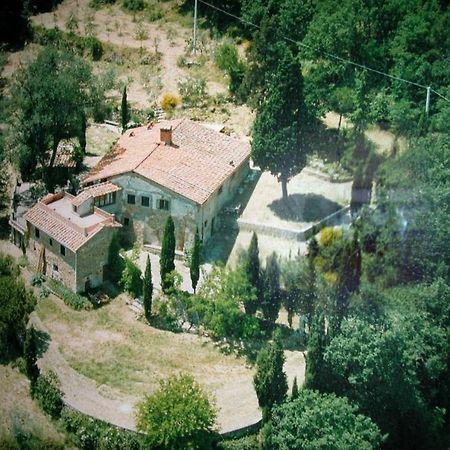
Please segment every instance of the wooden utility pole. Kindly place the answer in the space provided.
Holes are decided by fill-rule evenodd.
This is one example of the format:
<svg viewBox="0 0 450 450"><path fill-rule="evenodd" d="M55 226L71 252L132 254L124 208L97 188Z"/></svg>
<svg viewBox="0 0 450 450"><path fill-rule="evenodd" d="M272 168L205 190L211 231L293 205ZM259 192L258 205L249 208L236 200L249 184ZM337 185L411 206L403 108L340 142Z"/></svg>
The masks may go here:
<svg viewBox="0 0 450 450"><path fill-rule="evenodd" d="M196 46L197 36L197 14L198 0L195 0L194 9L194 19L193 38L193 55L196 56L196 50L197 44Z"/></svg>

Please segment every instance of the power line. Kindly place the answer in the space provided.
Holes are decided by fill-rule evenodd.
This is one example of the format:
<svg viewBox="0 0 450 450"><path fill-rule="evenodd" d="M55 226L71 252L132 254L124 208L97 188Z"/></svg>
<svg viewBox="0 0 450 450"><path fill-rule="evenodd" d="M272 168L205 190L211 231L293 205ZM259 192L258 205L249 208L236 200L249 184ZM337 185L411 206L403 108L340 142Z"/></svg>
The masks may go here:
<svg viewBox="0 0 450 450"><path fill-rule="evenodd" d="M450 103L450 100L430 87L419 83L386 73L376 69L333 54L325 51L321 51L316 48L282 35L281 37L285 40L318 53L320 53L331 58L354 66L369 71L376 73L383 76L427 90L427 95L431 91L449 103ZM205 5L229 16L241 22L261 30L260 26L244 19L225 10L209 3L204 0L197 0L201 3Z"/></svg>

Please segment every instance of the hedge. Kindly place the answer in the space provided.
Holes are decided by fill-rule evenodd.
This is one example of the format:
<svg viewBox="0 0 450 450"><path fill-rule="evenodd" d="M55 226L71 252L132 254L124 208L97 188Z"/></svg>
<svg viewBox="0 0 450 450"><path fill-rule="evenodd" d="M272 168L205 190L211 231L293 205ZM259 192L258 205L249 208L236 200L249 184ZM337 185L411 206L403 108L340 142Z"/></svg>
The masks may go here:
<svg viewBox="0 0 450 450"><path fill-rule="evenodd" d="M81 309L89 310L93 308L92 303L86 298L80 295L75 293L56 280L50 279L48 282L49 287L52 292L63 300L65 304L69 306L75 310L83 310Z"/></svg>

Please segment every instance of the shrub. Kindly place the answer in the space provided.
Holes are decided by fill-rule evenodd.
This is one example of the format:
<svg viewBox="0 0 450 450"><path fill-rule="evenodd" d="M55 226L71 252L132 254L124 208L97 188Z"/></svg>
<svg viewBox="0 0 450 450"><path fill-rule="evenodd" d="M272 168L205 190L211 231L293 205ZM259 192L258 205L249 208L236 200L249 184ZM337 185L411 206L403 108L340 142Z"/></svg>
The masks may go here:
<svg viewBox="0 0 450 450"><path fill-rule="evenodd" d="M60 417L63 406L62 394L58 377L54 372L50 371L45 375L40 375L37 380L33 390L33 395L45 413L49 414L52 418L56 419Z"/></svg>
<svg viewBox="0 0 450 450"><path fill-rule="evenodd" d="M141 447L140 438L137 434L120 429L78 412L65 408L62 413L61 417L61 421L67 431L75 436L77 445L80 449L122 450L139 450Z"/></svg>
<svg viewBox="0 0 450 450"><path fill-rule="evenodd" d="M320 243L323 247L327 247L332 245L338 241L342 238L343 234L342 230L332 227L326 227L321 231L320 238Z"/></svg>
<svg viewBox="0 0 450 450"><path fill-rule="evenodd" d="M169 92L165 93L164 93L160 104L161 108L165 111L170 111L176 108L180 103L180 98L176 95Z"/></svg>
<svg viewBox="0 0 450 450"><path fill-rule="evenodd" d="M92 0L89 2L89 6L97 9L102 7L106 5L111 5L115 3L117 1L115 0Z"/></svg>
<svg viewBox="0 0 450 450"><path fill-rule="evenodd" d="M75 293L63 285L59 282L55 280L49 280L48 284L51 291L56 295L63 300L65 304L69 306L75 310L83 310L81 309L89 310L94 307L88 299L80 295Z"/></svg>
<svg viewBox="0 0 450 450"><path fill-rule="evenodd" d="M125 258L125 266L123 270L121 279L120 284L124 289L128 293L135 298L139 298L142 293L143 284L141 271L137 265L129 258Z"/></svg>
<svg viewBox="0 0 450 450"><path fill-rule="evenodd" d="M245 436L237 439L225 440L218 444L218 448L222 450L258 450L260 447L256 435L249 436Z"/></svg>
<svg viewBox="0 0 450 450"><path fill-rule="evenodd" d="M33 275L30 281L31 285L36 287L40 287L45 280L45 276L41 273L38 273Z"/></svg>
<svg viewBox="0 0 450 450"><path fill-rule="evenodd" d="M189 77L185 79L178 82L178 89L181 96L184 104L188 106L192 106L197 107L201 106L205 104L207 100L206 84L206 80L202 77L197 78Z"/></svg>
<svg viewBox="0 0 450 450"><path fill-rule="evenodd" d="M124 8L132 12L141 11L145 8L145 5L144 0L123 0L122 4Z"/></svg>
<svg viewBox="0 0 450 450"><path fill-rule="evenodd" d="M90 50L90 51L93 61L97 61L100 60L103 54L103 47L101 41L100 42L97 38L90 36L92 37L85 38L86 45Z"/></svg>

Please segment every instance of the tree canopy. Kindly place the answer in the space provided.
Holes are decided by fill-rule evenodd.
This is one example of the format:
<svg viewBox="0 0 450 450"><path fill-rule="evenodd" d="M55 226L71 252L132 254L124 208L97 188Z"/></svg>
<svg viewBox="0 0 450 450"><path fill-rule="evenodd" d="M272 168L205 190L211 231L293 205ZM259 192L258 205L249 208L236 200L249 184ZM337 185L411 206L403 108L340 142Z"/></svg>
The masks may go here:
<svg viewBox="0 0 450 450"><path fill-rule="evenodd" d="M190 374L171 375L166 379L161 379L159 389L154 393L146 396L144 400L138 405L136 414L138 430L146 434L146 441L151 448L161 448L165 449L206 448L215 428L216 412L214 404L202 388Z"/></svg>

